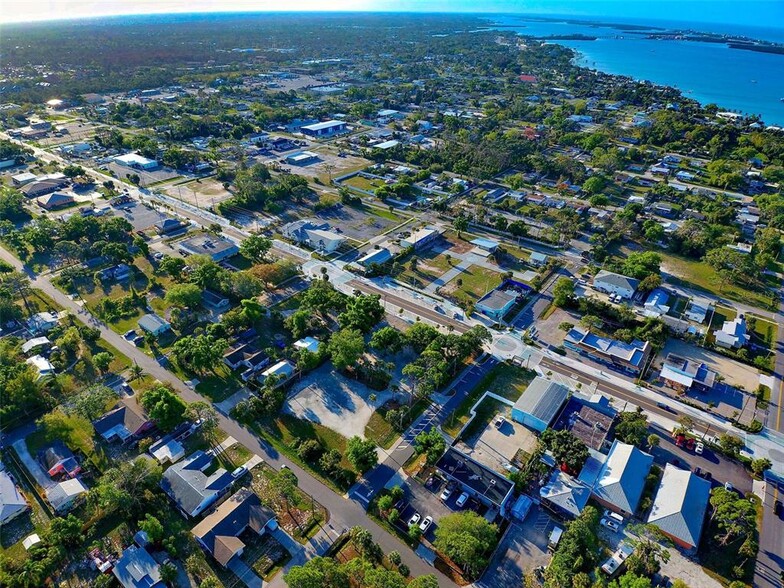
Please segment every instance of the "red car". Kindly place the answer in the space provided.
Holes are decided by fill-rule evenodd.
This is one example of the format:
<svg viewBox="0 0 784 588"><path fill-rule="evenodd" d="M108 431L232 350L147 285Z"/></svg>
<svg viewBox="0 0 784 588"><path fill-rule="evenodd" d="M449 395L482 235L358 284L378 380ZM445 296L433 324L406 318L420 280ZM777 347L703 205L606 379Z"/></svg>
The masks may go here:
<svg viewBox="0 0 784 588"><path fill-rule="evenodd" d="M695 444L695 440L692 438L688 438L686 442L686 448L690 451L694 450Z"/></svg>
<svg viewBox="0 0 784 588"><path fill-rule="evenodd" d="M681 434L676 435L676 439L675 443L677 447L683 447L686 440L686 439L685 435Z"/></svg>

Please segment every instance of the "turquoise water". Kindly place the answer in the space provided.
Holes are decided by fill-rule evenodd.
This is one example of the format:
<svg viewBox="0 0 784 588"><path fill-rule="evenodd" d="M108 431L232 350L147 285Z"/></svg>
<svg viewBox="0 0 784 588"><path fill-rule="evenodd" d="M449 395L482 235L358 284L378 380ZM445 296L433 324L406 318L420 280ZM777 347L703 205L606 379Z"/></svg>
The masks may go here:
<svg viewBox="0 0 784 588"><path fill-rule="evenodd" d="M596 41L553 41L576 50L579 54L578 64L609 73L628 76L678 88L687 96L703 103L716 103L722 109L738 110L748 114L759 114L767 124L784 125L784 55L767 54L729 48L721 44L680 41L645 40L639 35L605 26L559 22L532 21L518 16L493 18L496 24L515 25L510 29L521 34L535 36L581 34L599 37ZM740 35L784 43L784 30L744 26L680 24L669 22L609 19L603 22L617 22Z"/></svg>

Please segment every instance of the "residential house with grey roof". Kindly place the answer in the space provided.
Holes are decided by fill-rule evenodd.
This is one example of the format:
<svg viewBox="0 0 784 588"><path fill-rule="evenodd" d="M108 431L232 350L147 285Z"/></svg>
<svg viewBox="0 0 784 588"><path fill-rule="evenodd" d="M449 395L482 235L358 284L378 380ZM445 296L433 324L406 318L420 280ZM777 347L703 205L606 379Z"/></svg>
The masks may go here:
<svg viewBox="0 0 784 588"><path fill-rule="evenodd" d="M230 473L223 468L219 468L209 475L205 473L213 463L213 456L202 451L197 451L183 461L175 464L168 468L164 473L160 484L162 488L187 518L198 516L230 490L233 479Z"/></svg>
<svg viewBox="0 0 784 588"><path fill-rule="evenodd" d="M601 469L592 490L593 497L606 508L611 510L625 517L632 517L637 510L644 488L646 478L653 463L653 456L643 452L634 446L615 440L609 452L607 459Z"/></svg>
<svg viewBox="0 0 784 588"><path fill-rule="evenodd" d="M602 270L593 278L593 287L597 290L609 294L615 294L620 296L625 299L631 299L639 286L639 281L633 278L612 272Z"/></svg>
<svg viewBox="0 0 784 588"><path fill-rule="evenodd" d="M123 588L164 588L165 584L161 579L160 566L144 548L131 545L123 551L122 555L113 567L112 572Z"/></svg>

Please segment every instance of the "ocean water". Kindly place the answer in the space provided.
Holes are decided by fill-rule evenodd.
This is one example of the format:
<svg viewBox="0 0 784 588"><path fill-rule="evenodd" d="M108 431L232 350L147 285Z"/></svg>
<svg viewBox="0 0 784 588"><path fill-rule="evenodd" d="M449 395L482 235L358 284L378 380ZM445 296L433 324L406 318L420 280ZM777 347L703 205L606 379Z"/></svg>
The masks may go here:
<svg viewBox="0 0 784 588"><path fill-rule="evenodd" d="M759 27L685 23L608 18L602 21L580 17L579 20L596 24L588 24L530 20L523 16L505 16L492 19L494 23L521 34L537 36L583 34L598 37L597 41L552 41L572 48L578 53L577 64L609 73L676 87L686 95L704 104L715 103L722 109L738 110L744 113L760 115L766 124L784 125L784 55L760 53L730 48L723 44L682 41L647 40L641 35L600 24L615 23L655 26L663 28L740 35L777 42L784 42L784 30Z"/></svg>

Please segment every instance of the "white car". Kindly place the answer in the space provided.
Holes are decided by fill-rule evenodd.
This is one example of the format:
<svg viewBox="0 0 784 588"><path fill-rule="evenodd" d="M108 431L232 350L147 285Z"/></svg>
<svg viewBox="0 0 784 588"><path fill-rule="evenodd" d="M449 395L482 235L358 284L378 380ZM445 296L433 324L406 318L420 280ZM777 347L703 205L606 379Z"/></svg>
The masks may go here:
<svg viewBox="0 0 784 588"><path fill-rule="evenodd" d="M433 522L433 521L432 517L428 515L428 516L424 518L422 522L420 523L419 527L423 534L427 531Z"/></svg>
<svg viewBox="0 0 784 588"><path fill-rule="evenodd" d="M506 419L503 416L499 415L495 420L494 424L495 428L500 430L504 425L506 423Z"/></svg>
<svg viewBox="0 0 784 588"><path fill-rule="evenodd" d="M450 487L446 487L441 494L439 498L443 501L447 501L452 494L454 490Z"/></svg>
<svg viewBox="0 0 784 588"><path fill-rule="evenodd" d="M620 528L617 522L611 519L604 518L600 520L600 524L615 532L619 532Z"/></svg>
<svg viewBox="0 0 784 588"><path fill-rule="evenodd" d="M468 500L469 496L467 493L463 492L458 498L456 501L456 506L459 507L463 507L466 503Z"/></svg>
<svg viewBox="0 0 784 588"><path fill-rule="evenodd" d="M409 519L408 523L409 527L413 525L414 525L418 524L421 518L421 515L417 512Z"/></svg>
<svg viewBox="0 0 784 588"><path fill-rule="evenodd" d="M704 444L701 442L697 442L694 450L697 455L702 455L704 451Z"/></svg>

